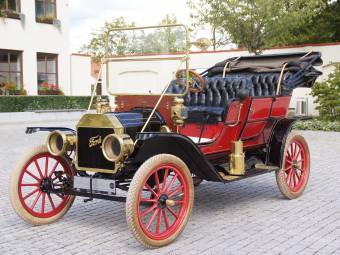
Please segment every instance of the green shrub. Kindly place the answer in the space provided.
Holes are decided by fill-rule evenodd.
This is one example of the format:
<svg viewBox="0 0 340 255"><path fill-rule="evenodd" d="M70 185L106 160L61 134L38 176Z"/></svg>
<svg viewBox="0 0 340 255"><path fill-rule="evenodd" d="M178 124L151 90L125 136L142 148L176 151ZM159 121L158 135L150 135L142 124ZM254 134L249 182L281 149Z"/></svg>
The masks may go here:
<svg viewBox="0 0 340 255"><path fill-rule="evenodd" d="M293 127L294 129L301 130L309 130L330 131L335 131L340 132L340 121L328 121L318 120L314 119L316 120L300 121L296 122Z"/></svg>
<svg viewBox="0 0 340 255"><path fill-rule="evenodd" d="M46 110L83 109L87 109L90 102L90 96L0 96L0 112L21 112L25 111Z"/></svg>
<svg viewBox="0 0 340 255"><path fill-rule="evenodd" d="M316 98L315 103L320 104L315 108L319 110L320 118L324 120L335 121L340 121L340 65L337 65L334 73L331 73L326 81L320 83L316 83L312 88L312 95Z"/></svg>

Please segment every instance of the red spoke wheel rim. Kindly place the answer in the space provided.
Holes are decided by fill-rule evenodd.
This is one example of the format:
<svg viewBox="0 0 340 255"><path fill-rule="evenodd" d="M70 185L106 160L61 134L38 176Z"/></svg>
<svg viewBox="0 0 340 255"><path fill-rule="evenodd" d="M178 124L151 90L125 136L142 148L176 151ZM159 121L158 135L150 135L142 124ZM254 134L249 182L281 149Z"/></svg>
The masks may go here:
<svg viewBox="0 0 340 255"><path fill-rule="evenodd" d="M303 143L296 139L292 139L289 145L285 155L284 167L286 183L289 189L293 192L298 192L303 188L307 178L309 169L306 149Z"/></svg>
<svg viewBox="0 0 340 255"><path fill-rule="evenodd" d="M139 192L138 201L138 205L137 212L139 224L147 237L156 240L165 240L176 232L184 220L189 210L189 184L187 179L179 167L173 164L167 163L155 167L145 179L143 189ZM172 205L167 204L166 200L171 201ZM155 183L151 188L150 183Z"/></svg>
<svg viewBox="0 0 340 255"><path fill-rule="evenodd" d="M47 218L55 216L63 210L68 203L70 196L61 194L54 194L43 190L41 185L43 181L50 180L55 188L61 188L62 184L55 175L55 171L62 172L63 177L71 177L71 171L66 160L61 157L54 156L46 152L44 153L40 153L34 156L29 160L27 162L23 168L19 177L18 188L18 193L20 201L25 210L35 217L42 218Z"/></svg>

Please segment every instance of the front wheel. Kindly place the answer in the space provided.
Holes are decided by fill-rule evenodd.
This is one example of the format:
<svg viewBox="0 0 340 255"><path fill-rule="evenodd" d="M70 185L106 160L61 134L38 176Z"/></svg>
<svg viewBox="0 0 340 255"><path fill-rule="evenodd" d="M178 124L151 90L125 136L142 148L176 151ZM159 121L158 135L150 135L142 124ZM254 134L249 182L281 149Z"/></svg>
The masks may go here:
<svg viewBox="0 0 340 255"><path fill-rule="evenodd" d="M303 136L291 132L288 136L286 141L282 163L282 168L276 172L276 178L278 186L281 192L285 197L289 199L293 199L297 198L302 195L307 184L310 172L310 155L307 143Z"/></svg>
<svg viewBox="0 0 340 255"><path fill-rule="evenodd" d="M126 216L129 227L136 239L145 246L151 248L160 247L169 244L177 238L184 228L189 218L193 206L194 192L193 183L190 171L184 162L177 157L169 154L161 154L152 157L143 163L134 176L130 185L127 197L126 210Z"/></svg>
<svg viewBox="0 0 340 255"><path fill-rule="evenodd" d="M63 184L62 180L71 178L74 174L70 163L66 158L54 156L49 153L46 146L42 145L32 149L21 161L12 172L9 187L10 199L12 206L17 214L24 220L29 223L35 225L39 225L51 223L62 217L70 208L74 200L74 196L51 192L52 188L57 189L63 189Z"/></svg>

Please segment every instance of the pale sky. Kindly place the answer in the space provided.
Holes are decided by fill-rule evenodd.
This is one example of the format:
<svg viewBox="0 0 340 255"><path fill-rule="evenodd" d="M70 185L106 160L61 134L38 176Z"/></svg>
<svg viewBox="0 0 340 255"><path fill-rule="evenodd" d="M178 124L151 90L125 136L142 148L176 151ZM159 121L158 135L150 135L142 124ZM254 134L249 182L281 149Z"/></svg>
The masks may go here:
<svg viewBox="0 0 340 255"><path fill-rule="evenodd" d="M186 4L186 0L70 0L69 4L70 8L69 18L70 20L70 28L71 52L77 52L82 45L89 42L91 31L100 29L105 20L111 20L120 16L124 17L127 22L136 22L137 26L154 25L158 23L168 14L175 14L179 23L190 25L190 9Z"/></svg>

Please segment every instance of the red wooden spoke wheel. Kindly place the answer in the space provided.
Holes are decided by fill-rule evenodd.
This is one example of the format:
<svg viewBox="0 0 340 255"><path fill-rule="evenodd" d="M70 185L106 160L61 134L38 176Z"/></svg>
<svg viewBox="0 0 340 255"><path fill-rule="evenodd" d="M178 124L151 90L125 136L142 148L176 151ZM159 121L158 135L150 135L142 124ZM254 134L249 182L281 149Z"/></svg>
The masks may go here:
<svg viewBox="0 0 340 255"><path fill-rule="evenodd" d="M143 244L148 247L157 247L165 245L173 241L181 232L184 228L191 212L193 201L193 184L190 172L182 160L172 155L166 154L160 154L151 158L142 165L136 173L131 183L127 199L127 221L135 237Z"/></svg>
<svg viewBox="0 0 340 255"><path fill-rule="evenodd" d="M27 222L37 225L50 223L60 218L68 211L74 200L74 196L66 195L59 193L54 193L50 191L53 189L59 189L64 187L62 180L73 176L73 172L67 158L54 156L50 154L45 146L39 146L31 151L19 164L13 172L11 177L10 188L10 196L12 205L17 214Z"/></svg>
<svg viewBox="0 0 340 255"><path fill-rule="evenodd" d="M308 146L304 138L300 135L294 134L296 133L291 133L288 137L286 142L284 155L282 163L282 169L276 173L276 177L279 188L285 197L292 199L299 197L303 192L305 188L308 181L310 170L310 158Z"/></svg>

